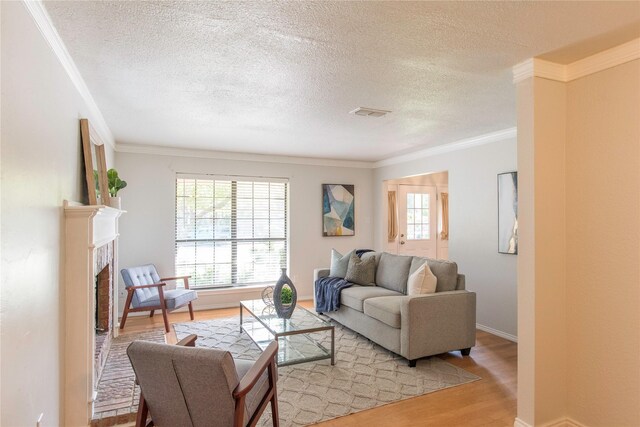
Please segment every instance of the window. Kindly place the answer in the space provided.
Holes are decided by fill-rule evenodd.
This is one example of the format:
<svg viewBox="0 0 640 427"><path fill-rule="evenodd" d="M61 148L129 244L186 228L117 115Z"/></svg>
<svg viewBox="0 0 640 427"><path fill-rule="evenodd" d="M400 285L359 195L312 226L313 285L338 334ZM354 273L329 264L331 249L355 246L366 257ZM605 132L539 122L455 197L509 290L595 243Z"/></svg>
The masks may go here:
<svg viewBox="0 0 640 427"><path fill-rule="evenodd" d="M177 275L191 275L193 287L202 288L239 286L250 284L273 282L280 277L281 269L286 267L288 255L287 218L288 184L284 179L196 176L178 174L176 181L176 197L175 262Z"/></svg>
<svg viewBox="0 0 640 427"><path fill-rule="evenodd" d="M407 240L415 240L430 239L430 214L429 210L430 202L430 195L422 193L407 193Z"/></svg>

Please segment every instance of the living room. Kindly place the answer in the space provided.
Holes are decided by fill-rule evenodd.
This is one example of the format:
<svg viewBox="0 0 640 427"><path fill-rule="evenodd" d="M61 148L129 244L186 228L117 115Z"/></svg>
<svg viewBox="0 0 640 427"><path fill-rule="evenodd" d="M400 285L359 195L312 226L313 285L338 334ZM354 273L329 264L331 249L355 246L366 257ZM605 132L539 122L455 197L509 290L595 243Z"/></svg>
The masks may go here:
<svg viewBox="0 0 640 427"><path fill-rule="evenodd" d="M2 4L2 331L2 425L65 425L65 359L78 349L68 346L68 240L65 236L65 201L89 205L80 118L89 119L92 137L103 143L107 168L115 168L128 185L119 194L124 212L118 220L117 263L120 269L154 263L161 277L182 275L176 256L177 178L183 175L287 182L286 271L296 288L299 304L313 311L314 269L330 266L332 249L345 255L354 249L389 250L387 182L446 171L449 206L446 256L466 278L466 290L476 294L477 345L467 357L456 351L418 360L418 371L439 358L479 377L476 381L340 417L322 418L326 425L416 425L633 426L640 417L640 318L639 225L640 4L636 2L510 3L337 3L259 4L19 2ZM194 304L196 322L237 315L239 301L260 299L265 285L202 287ZM498 174L518 171L518 255L498 252ZM323 184L353 185L355 235L323 236ZM133 312L121 334L163 326L159 310L152 319ZM481 399L469 403L469 390L485 391L502 389L505 401L499 408ZM114 304L120 317L128 294L119 273ZM350 114L357 106L392 110L382 118ZM191 324L186 307L168 315L170 326ZM213 49L211 36L227 38L229 46ZM601 289L611 282L619 284L611 293ZM506 356L493 353L497 347L510 349ZM235 31L224 33L226 19Z"/></svg>

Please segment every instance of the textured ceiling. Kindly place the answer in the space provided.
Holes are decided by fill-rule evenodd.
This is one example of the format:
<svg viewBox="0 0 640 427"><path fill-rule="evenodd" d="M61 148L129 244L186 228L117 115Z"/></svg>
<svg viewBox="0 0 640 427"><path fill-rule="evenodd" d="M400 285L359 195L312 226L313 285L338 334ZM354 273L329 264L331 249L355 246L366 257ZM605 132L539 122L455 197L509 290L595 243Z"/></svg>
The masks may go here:
<svg viewBox="0 0 640 427"><path fill-rule="evenodd" d="M45 2L45 6L114 135L119 143L342 159L375 160L515 126L515 94L510 67L525 59L546 53L562 62L589 51L589 46L610 47L592 42L598 34L610 35L607 43L628 41L640 30L640 2L151 2L66 2ZM358 106L393 110L384 118L361 117L347 113Z"/></svg>

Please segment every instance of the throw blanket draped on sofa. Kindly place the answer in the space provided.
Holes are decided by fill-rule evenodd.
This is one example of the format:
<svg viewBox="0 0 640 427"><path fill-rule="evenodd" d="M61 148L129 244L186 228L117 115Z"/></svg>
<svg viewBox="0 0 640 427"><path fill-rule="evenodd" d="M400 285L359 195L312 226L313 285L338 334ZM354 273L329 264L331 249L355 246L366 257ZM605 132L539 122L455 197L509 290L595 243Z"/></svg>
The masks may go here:
<svg viewBox="0 0 640 427"><path fill-rule="evenodd" d="M344 279L337 277L323 277L315 281L315 310L320 313L336 311L340 308L340 292L344 289L352 286L352 284Z"/></svg>

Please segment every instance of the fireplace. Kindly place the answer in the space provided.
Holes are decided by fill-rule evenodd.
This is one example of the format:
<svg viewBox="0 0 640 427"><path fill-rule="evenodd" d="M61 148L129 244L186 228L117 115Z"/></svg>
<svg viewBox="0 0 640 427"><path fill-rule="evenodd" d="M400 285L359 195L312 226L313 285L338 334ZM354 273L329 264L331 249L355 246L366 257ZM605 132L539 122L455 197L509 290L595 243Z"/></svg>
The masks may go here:
<svg viewBox="0 0 640 427"><path fill-rule="evenodd" d="M94 327L95 331L94 350L95 359L94 368L94 385L98 382L106 361L109 349L111 344L113 324L113 282L112 278L113 252L113 241L96 249L95 264L94 271L98 271L94 283L95 304L94 317Z"/></svg>
<svg viewBox="0 0 640 427"><path fill-rule="evenodd" d="M96 387L112 341L118 335L116 278L118 255L118 220L124 211L100 205L87 206L76 203L65 201L65 302L64 339L65 343L64 396L64 425L87 425L91 422L96 391Z"/></svg>
<svg viewBox="0 0 640 427"><path fill-rule="evenodd" d="M95 293L96 297L95 310L95 328L97 334L111 331L111 276L110 272L111 266L109 263L97 274L95 283L96 289Z"/></svg>

